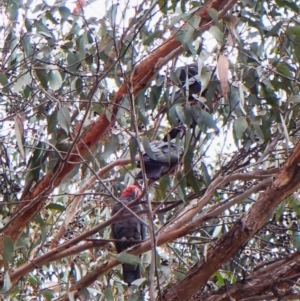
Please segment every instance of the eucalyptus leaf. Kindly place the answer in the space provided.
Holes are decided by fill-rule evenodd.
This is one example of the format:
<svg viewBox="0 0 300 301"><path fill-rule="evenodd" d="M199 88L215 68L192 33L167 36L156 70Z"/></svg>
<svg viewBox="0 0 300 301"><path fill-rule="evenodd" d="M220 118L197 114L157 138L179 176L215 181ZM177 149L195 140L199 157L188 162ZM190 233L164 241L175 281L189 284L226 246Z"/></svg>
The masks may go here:
<svg viewBox="0 0 300 301"><path fill-rule="evenodd" d="M3 261L5 269L8 269L10 262L13 256L14 250L14 243L10 237L6 236L3 237L4 244L3 257Z"/></svg>
<svg viewBox="0 0 300 301"><path fill-rule="evenodd" d="M151 159L156 160L156 158L150 146L149 141L146 137L142 137L142 141L143 147L146 153Z"/></svg>
<svg viewBox="0 0 300 301"><path fill-rule="evenodd" d="M223 31L223 27L222 22L221 24L218 17L219 13L216 9L212 8L210 8L209 7L208 12L214 22L215 26L216 24L220 31Z"/></svg>
<svg viewBox="0 0 300 301"><path fill-rule="evenodd" d="M290 97L289 100L291 103L298 104L300 103L300 96L298 95L294 95Z"/></svg>
<svg viewBox="0 0 300 301"><path fill-rule="evenodd" d="M66 209L66 207L59 204L49 204L46 208L50 210L61 212L64 212Z"/></svg>
<svg viewBox="0 0 300 301"><path fill-rule="evenodd" d="M135 159L137 153L138 143L137 144L136 138L132 137L131 138L129 141L129 148L131 161L134 166L136 160Z"/></svg>
<svg viewBox="0 0 300 301"><path fill-rule="evenodd" d="M124 263L131 264L135 265L133 264L140 264L141 262L141 261L139 257L131 254L125 253L121 253L117 258L119 262Z"/></svg>
<svg viewBox="0 0 300 301"><path fill-rule="evenodd" d="M12 283L10 278L9 271L5 271L4 273L3 282L3 289L5 292L9 291L12 287L13 284ZM6 268L7 270L7 267Z"/></svg>
<svg viewBox="0 0 300 301"><path fill-rule="evenodd" d="M286 33L289 34L300 36L300 26L291 26L293 27L289 27L286 29Z"/></svg>
<svg viewBox="0 0 300 301"><path fill-rule="evenodd" d="M44 289L40 291L42 292L41 293L46 299L47 300L53 300L54 298L54 294L52 290L48 289Z"/></svg>
<svg viewBox="0 0 300 301"><path fill-rule="evenodd" d="M241 116L237 118L234 123L234 130L235 134L238 139L242 139L244 133L248 127L248 123L245 116Z"/></svg>
<svg viewBox="0 0 300 301"><path fill-rule="evenodd" d="M5 74L1 73L0 74L0 83L2 86L3 88L5 86L9 83L7 78Z"/></svg>
<svg viewBox="0 0 300 301"><path fill-rule="evenodd" d="M202 169L204 181L207 188L209 186L212 180L211 181L211 177L208 171L206 164L202 161L201 162Z"/></svg>
<svg viewBox="0 0 300 301"><path fill-rule="evenodd" d="M110 301L114 301L113 292L112 294L112 289L109 287L107 287L104 291L105 300Z"/></svg>
<svg viewBox="0 0 300 301"><path fill-rule="evenodd" d="M55 91L61 88L63 82L62 79L60 72L56 70L53 70L49 71L49 81L51 89Z"/></svg>
<svg viewBox="0 0 300 301"><path fill-rule="evenodd" d="M50 134L54 132L56 128L57 122L57 111L54 111L50 116L48 120L47 127L48 130L48 134Z"/></svg>
<svg viewBox="0 0 300 301"><path fill-rule="evenodd" d="M57 113L57 121L58 123L61 127L66 133L69 133L70 129L70 122L71 118L69 110L67 106L62 106Z"/></svg>

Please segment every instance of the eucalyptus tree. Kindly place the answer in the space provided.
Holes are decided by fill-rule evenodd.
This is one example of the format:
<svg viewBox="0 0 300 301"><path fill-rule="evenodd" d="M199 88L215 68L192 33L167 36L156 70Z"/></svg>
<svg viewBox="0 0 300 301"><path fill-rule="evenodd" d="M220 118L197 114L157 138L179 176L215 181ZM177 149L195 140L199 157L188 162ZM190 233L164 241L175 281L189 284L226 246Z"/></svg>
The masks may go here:
<svg viewBox="0 0 300 301"><path fill-rule="evenodd" d="M75 2L6 0L1 2L1 16L0 127L1 234L0 240L3 298L14 300L40 296L44 299L80 300L224 300L297 298L300 294L297 282L299 271L299 218L300 148L298 144L299 118L299 72L300 50L299 1L278 0L268 1L236 0L180 1L89 1L79 0ZM134 184L141 186L143 210L135 214L147 215L148 239L117 255L109 226L127 217L129 208L123 208L112 216L111 209L124 187ZM184 150L178 166L158 180L135 179L140 170L144 168L141 158L145 153L151 158L150 142L161 139L180 124L187 129L181 143ZM129 287L122 280L121 263L140 265L141 277ZM188 71L184 80L182 73L192 63L196 66L195 75L202 91L190 92Z"/></svg>

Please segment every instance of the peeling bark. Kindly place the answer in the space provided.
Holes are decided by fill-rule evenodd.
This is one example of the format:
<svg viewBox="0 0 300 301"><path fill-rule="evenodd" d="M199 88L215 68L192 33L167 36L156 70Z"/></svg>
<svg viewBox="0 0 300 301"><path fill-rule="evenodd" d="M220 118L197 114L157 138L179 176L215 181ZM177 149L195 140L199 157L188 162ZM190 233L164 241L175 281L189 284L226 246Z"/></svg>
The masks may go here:
<svg viewBox="0 0 300 301"><path fill-rule="evenodd" d="M230 231L221 237L214 246L210 246L208 250L206 260L203 259L194 265L185 278L174 285L163 293L163 300L174 301L181 301L188 300L207 282L209 278L241 248L258 231L264 226L267 221L269 215L279 203L296 190L300 188L300 168L298 164L300 161L300 144L298 144L294 151L280 171L278 175L274 180L270 187L263 193L259 197L248 213L233 226Z"/></svg>
<svg viewBox="0 0 300 301"><path fill-rule="evenodd" d="M227 301L230 297L236 300L240 300L244 298L257 297L268 294L270 297L277 298L282 296L291 295L291 287L298 281L300 270L300 253L298 252L286 258L267 265L250 275L243 280L233 284L222 288L217 292L210 296L208 295L191 298L190 301Z"/></svg>

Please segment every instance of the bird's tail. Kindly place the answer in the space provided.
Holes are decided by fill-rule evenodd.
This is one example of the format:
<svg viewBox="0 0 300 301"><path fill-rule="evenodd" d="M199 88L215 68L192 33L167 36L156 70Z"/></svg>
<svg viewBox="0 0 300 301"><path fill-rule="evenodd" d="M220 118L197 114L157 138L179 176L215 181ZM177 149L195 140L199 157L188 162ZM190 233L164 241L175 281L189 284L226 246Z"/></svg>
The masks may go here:
<svg viewBox="0 0 300 301"><path fill-rule="evenodd" d="M135 265L123 264L123 278L124 282L128 283L128 285L131 285L131 283L140 278L141 278L140 272L140 268L139 265Z"/></svg>

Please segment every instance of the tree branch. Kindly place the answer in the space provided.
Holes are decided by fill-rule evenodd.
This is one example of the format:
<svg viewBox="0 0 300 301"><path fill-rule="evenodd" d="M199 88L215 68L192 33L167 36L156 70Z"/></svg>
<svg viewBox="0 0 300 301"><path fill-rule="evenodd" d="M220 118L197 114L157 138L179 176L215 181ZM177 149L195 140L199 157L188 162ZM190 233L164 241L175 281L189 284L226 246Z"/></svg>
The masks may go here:
<svg viewBox="0 0 300 301"><path fill-rule="evenodd" d="M298 144L294 151L273 182L267 190L260 195L258 199L248 212L242 219L235 223L231 230L219 239L214 246L210 246L207 253L206 260L200 260L190 271L184 279L180 281L171 288L166 290L163 295L163 300L173 301L178 300L187 300L193 296L199 288L205 284L207 280L243 246L259 230L264 226L269 215L280 202L296 190L300 188L300 168L298 165L300 161L300 144Z"/></svg>

